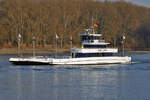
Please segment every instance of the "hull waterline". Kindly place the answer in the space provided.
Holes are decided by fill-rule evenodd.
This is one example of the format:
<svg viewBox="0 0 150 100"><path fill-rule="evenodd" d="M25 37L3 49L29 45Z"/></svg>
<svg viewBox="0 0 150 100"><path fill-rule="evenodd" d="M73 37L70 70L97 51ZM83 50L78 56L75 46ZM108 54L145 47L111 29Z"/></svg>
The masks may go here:
<svg viewBox="0 0 150 100"><path fill-rule="evenodd" d="M131 57L88 57L86 58L68 58L64 59L60 58L61 59L55 58L45 58L41 59L35 58L10 58L9 61L14 64L19 65L92 65L107 64L123 64L130 63L131 61Z"/></svg>

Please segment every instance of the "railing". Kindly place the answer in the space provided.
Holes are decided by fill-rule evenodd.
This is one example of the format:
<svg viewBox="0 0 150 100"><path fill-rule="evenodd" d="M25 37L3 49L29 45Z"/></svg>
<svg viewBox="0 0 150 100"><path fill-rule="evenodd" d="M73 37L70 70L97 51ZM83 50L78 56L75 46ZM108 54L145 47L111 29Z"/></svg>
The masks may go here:
<svg viewBox="0 0 150 100"><path fill-rule="evenodd" d="M117 53L118 52L118 48L72 48L71 51L77 53L96 53L94 52L99 53L101 52L106 53L104 52L108 53L106 52Z"/></svg>
<svg viewBox="0 0 150 100"><path fill-rule="evenodd" d="M57 54L57 57L53 57L51 58L60 59L60 58L63 59L68 59L73 57L69 56L58 56Z"/></svg>

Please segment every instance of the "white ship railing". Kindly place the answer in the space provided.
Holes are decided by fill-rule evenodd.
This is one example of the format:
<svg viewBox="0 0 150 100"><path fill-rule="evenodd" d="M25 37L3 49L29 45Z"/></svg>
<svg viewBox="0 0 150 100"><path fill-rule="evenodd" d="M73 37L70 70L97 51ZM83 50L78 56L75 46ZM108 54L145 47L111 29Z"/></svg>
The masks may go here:
<svg viewBox="0 0 150 100"><path fill-rule="evenodd" d="M73 53L117 53L118 52L118 48L72 48L71 51Z"/></svg>

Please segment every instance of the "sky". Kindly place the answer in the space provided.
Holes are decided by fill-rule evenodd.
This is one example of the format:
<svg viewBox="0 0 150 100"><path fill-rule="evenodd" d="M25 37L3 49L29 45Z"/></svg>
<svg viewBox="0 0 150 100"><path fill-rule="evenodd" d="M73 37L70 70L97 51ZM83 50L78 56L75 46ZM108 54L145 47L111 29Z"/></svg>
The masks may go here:
<svg viewBox="0 0 150 100"><path fill-rule="evenodd" d="M150 0L125 0L125 1L134 3L135 4L145 6L150 8Z"/></svg>
<svg viewBox="0 0 150 100"><path fill-rule="evenodd" d="M143 6L148 7L150 8L150 0L125 0L123 1L131 2L131 3ZM114 0L109 0L112 1L116 1ZM100 0L103 1L105 0Z"/></svg>

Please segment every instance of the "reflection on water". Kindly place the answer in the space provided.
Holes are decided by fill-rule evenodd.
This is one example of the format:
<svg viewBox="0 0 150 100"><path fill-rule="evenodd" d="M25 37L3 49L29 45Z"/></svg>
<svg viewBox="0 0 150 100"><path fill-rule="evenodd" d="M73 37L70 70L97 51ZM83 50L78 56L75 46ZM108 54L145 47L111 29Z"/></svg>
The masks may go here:
<svg viewBox="0 0 150 100"><path fill-rule="evenodd" d="M134 59L133 58L133 63L126 65L105 65L83 66L19 66L11 65L7 60L10 56L1 56L0 59L0 100L149 100L150 98L149 94L150 90L149 83L150 85L149 75L150 77L150 72L149 53L144 55L132 55ZM145 59L143 63L143 58Z"/></svg>
<svg viewBox="0 0 150 100"><path fill-rule="evenodd" d="M83 70L75 69L77 70L72 69L74 70L62 69L63 70L55 69L54 70L54 71L49 70L49 71L42 73L42 69L37 71L33 70L32 69L30 73L23 72L22 74L22 70L18 70L16 74L16 80L15 77L13 77L16 81L16 86L14 83L14 86L18 89L16 90L17 100L25 100L33 98L32 99L32 100L39 99L39 98L44 99L60 100L72 99L72 97L75 97L74 100L78 99L81 100L104 98L108 99L109 100L113 98L114 100L118 99L118 94L119 96L120 91L118 91L120 82L120 72L114 71L116 70L108 71L99 71ZM34 69L36 68L34 67L33 67ZM38 73L40 72L41 74ZM42 97L41 95L42 92Z"/></svg>

